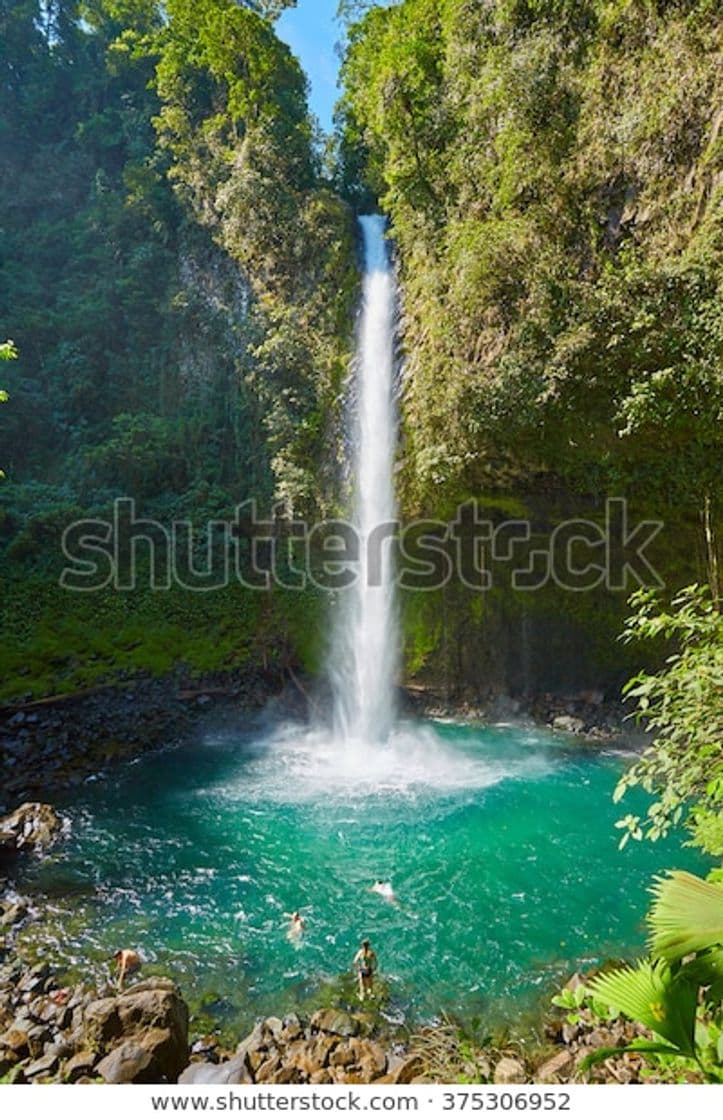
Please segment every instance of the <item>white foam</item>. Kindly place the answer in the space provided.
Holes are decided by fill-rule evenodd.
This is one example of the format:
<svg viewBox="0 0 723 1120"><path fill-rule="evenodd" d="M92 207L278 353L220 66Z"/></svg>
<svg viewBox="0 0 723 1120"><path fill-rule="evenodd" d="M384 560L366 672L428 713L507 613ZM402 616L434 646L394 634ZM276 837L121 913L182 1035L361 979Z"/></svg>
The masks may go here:
<svg viewBox="0 0 723 1120"><path fill-rule="evenodd" d="M328 799L349 801L374 796L415 796L421 793L441 797L455 791L478 790L493 786L506 779L538 776L549 771L552 764L547 754L534 749L505 755L465 742L449 744L440 739L428 725L398 724L384 745L353 740L340 741L327 732L294 724L283 725L270 734L233 784L224 788L223 793L235 800L289 804Z"/></svg>

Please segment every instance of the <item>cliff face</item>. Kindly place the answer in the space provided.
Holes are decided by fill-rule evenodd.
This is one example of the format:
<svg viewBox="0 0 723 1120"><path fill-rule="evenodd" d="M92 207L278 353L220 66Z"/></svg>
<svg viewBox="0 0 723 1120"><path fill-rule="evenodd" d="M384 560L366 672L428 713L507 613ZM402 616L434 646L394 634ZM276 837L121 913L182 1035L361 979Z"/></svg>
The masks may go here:
<svg viewBox="0 0 723 1120"><path fill-rule="evenodd" d="M474 496L503 509L513 499L548 536L565 517L581 515L599 521L609 496L626 497L632 521L651 516L666 522L650 557L671 586L710 574L701 524L720 519L715 472L721 453L721 222L723 191L720 40L720 11L709 1L578 0L406 0L390 9L373 10L351 29L345 69L345 143L350 166L361 166L391 217L404 291L403 343L406 355L402 497L407 513L448 517L460 502ZM602 588L594 594L475 595L447 592L446 649L477 650L476 664L493 662L491 675L514 685L521 673L501 669L508 656L482 633L523 627L542 635L529 657L539 687L558 676L544 650L557 649L563 677L605 675L625 598ZM438 638L439 610L423 602L412 602L411 664L454 677ZM432 631L419 619L434 616Z"/></svg>

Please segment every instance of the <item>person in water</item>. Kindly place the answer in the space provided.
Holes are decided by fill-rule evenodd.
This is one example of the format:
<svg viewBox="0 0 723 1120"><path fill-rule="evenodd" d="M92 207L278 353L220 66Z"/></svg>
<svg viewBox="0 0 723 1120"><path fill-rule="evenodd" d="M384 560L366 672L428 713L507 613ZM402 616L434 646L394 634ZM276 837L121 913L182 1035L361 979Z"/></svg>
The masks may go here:
<svg viewBox="0 0 723 1120"><path fill-rule="evenodd" d="M376 955L368 939L364 939L354 959L354 966L357 972L359 983L359 996L361 1001L365 1000L367 994L372 995L374 978L378 963Z"/></svg>
<svg viewBox="0 0 723 1120"><path fill-rule="evenodd" d="M114 958L118 972L118 977L117 982L119 991L123 990L125 980L126 976L131 975L139 971L142 963L139 955L136 951L129 949L120 949L114 953Z"/></svg>
<svg viewBox="0 0 723 1120"><path fill-rule="evenodd" d="M306 922L301 914L298 910L287 916L290 918L289 932L289 936L293 938L301 937L305 931L306 927Z"/></svg>
<svg viewBox="0 0 723 1120"><path fill-rule="evenodd" d="M378 894L387 901L391 903L396 903L397 901L391 882L387 881L377 880L370 889L374 893Z"/></svg>

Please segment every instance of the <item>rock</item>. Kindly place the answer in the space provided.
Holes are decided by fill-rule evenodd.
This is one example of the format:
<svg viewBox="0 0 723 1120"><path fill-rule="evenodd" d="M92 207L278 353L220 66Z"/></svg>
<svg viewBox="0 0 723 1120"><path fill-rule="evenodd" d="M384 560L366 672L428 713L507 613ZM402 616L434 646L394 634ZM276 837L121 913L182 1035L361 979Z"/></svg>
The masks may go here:
<svg viewBox="0 0 723 1120"><path fill-rule="evenodd" d="M360 1023L345 1012L330 1008L318 1010L312 1017L310 1025L313 1030L319 1031L344 1037L351 1037L360 1034Z"/></svg>
<svg viewBox="0 0 723 1120"><path fill-rule="evenodd" d="M120 1037L122 1030L118 1008L118 1000L113 997L93 1001L84 1009L83 1020L88 1038L94 1043L103 1044Z"/></svg>
<svg viewBox="0 0 723 1120"><path fill-rule="evenodd" d="M573 1056L566 1050L561 1050L538 1068L535 1077L535 1083L554 1083L561 1079L572 1069L574 1062Z"/></svg>
<svg viewBox="0 0 723 1120"><path fill-rule="evenodd" d="M422 1075L423 1069L421 1060L417 1055L412 1055L402 1059L399 1061L390 1063L390 1072L393 1084L411 1084L414 1077Z"/></svg>
<svg viewBox="0 0 723 1120"><path fill-rule="evenodd" d="M584 730L585 726L584 721L577 717L569 715L558 715L553 719L552 726L554 730L576 735L581 734Z"/></svg>
<svg viewBox="0 0 723 1120"><path fill-rule="evenodd" d="M45 1025L39 1024L30 1029L27 1033L28 1041L31 1055L35 1058L40 1056L47 1044L51 1042L53 1038L52 1032Z"/></svg>
<svg viewBox="0 0 723 1120"><path fill-rule="evenodd" d="M114 1053L115 1059L104 1067L116 1083L124 1083L116 1079L132 1072L131 1079L175 1081L188 1062L188 1009L175 985L165 978L151 978L133 986L120 995L91 1002L84 1011L84 1025L88 1048ZM138 1048L148 1053L148 1063L134 1052ZM128 1047L118 1054L123 1046Z"/></svg>
<svg viewBox="0 0 723 1120"><path fill-rule="evenodd" d="M46 1051L46 1053L32 1062L24 1068L24 1074L27 1081L43 1078L51 1077L56 1071L59 1065L60 1060L57 1054Z"/></svg>
<svg viewBox="0 0 723 1120"><path fill-rule="evenodd" d="M30 848L41 850L48 847L55 841L62 830L62 820L51 806L38 802L25 802L15 811L0 819L0 847L8 848L17 851Z"/></svg>
<svg viewBox="0 0 723 1120"><path fill-rule="evenodd" d="M279 1038L284 1028L284 1024L280 1018L276 1017L269 1017L263 1022L264 1033L268 1033L275 1039Z"/></svg>
<svg viewBox="0 0 723 1120"><path fill-rule="evenodd" d="M357 1064L365 1084L371 1083L379 1076L384 1074L387 1067L387 1060L385 1052L379 1044L370 1040L354 1040L358 1042L357 1051Z"/></svg>
<svg viewBox="0 0 723 1120"><path fill-rule="evenodd" d="M577 1040L582 1032L582 1027L578 1024L572 1024L565 1022L562 1027L561 1036L563 1041L567 1044L569 1044Z"/></svg>
<svg viewBox="0 0 723 1120"><path fill-rule="evenodd" d="M503 1057L495 1066L493 1077L494 1084L523 1084L527 1082L526 1073L523 1063L517 1059L510 1057Z"/></svg>
<svg viewBox="0 0 723 1120"><path fill-rule="evenodd" d="M216 1064L210 1063L194 1063L183 1070L178 1079L178 1084L213 1084L217 1085L250 1084L254 1083L247 1065L246 1054L235 1056L228 1061Z"/></svg>
<svg viewBox="0 0 723 1120"><path fill-rule="evenodd" d="M24 903L18 902L4 908L3 912L0 916L0 927L10 928L18 924L26 918L28 914L28 908Z"/></svg>
<svg viewBox="0 0 723 1120"><path fill-rule="evenodd" d="M291 1065L283 1065L274 1076L271 1083L274 1084L297 1084L301 1083L301 1072Z"/></svg>
<svg viewBox="0 0 723 1120"><path fill-rule="evenodd" d="M106 1083L113 1084L143 1083L147 1084L156 1081L151 1071L154 1059L152 1053L147 1049L133 1042L129 1041L123 1043L114 1049L99 1062L96 1068L96 1072Z"/></svg>
<svg viewBox="0 0 723 1120"><path fill-rule="evenodd" d="M254 1083L259 1084L268 1084L273 1082L273 1078L280 1068L281 1064L281 1059L278 1054L267 1059L255 1072Z"/></svg>
<svg viewBox="0 0 723 1120"><path fill-rule="evenodd" d="M97 1055L91 1051L87 1050L82 1050L75 1054L66 1061L63 1069L64 1079L72 1084L81 1078L90 1076L97 1060Z"/></svg>
<svg viewBox="0 0 723 1120"><path fill-rule="evenodd" d="M12 1051L20 1059L29 1056L29 1041L26 1031L17 1028L13 1026L6 1031L0 1038L0 1047L6 1050Z"/></svg>

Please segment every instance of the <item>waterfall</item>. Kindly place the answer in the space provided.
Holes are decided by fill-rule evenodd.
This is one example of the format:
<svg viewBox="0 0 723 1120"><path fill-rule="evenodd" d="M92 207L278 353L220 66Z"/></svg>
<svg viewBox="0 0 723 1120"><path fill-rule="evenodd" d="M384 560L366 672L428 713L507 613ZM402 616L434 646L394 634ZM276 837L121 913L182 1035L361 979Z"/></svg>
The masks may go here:
<svg viewBox="0 0 723 1120"><path fill-rule="evenodd" d="M363 298L355 364L355 416L353 431L354 510L353 524L361 546L355 585L344 594L338 618L330 673L334 690L334 721L337 737L367 744L385 742L394 723L394 701L398 651L398 626L395 606L393 544L389 536L396 518L393 477L397 429L394 395L396 284L386 245L384 219L377 215L360 217L364 246Z"/></svg>

